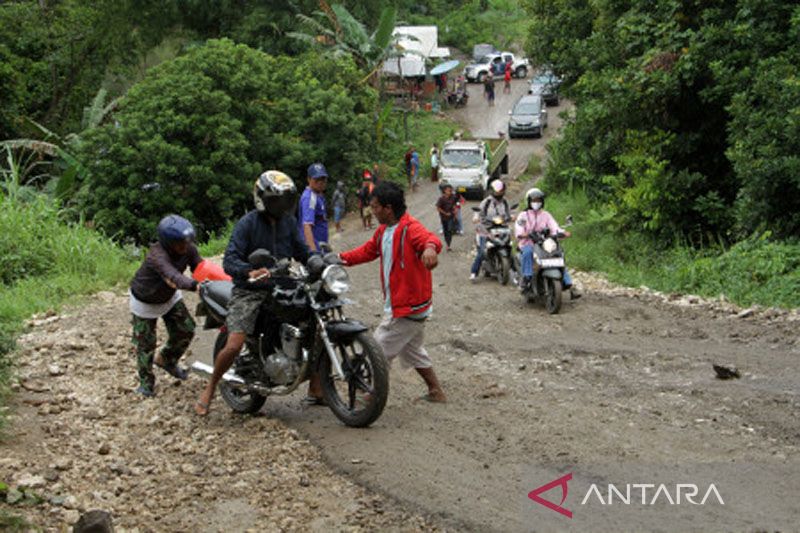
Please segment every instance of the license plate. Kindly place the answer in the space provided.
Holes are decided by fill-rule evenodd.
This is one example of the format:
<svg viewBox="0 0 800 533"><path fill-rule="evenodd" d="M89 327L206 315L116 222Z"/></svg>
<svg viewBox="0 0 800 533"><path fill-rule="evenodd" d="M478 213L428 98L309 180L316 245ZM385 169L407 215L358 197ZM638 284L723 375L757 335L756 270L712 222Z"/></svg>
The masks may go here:
<svg viewBox="0 0 800 533"><path fill-rule="evenodd" d="M457 190L457 192L462 193L466 192L466 187L458 187Z"/></svg>
<svg viewBox="0 0 800 533"><path fill-rule="evenodd" d="M545 268L564 267L565 263L563 258L546 258L540 260L540 265Z"/></svg>

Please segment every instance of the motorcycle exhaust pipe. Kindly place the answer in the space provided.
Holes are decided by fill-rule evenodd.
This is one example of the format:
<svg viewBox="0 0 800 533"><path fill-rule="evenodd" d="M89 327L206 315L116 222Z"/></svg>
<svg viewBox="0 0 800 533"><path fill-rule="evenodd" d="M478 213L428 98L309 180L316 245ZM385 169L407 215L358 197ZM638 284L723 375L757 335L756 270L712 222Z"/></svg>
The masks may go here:
<svg viewBox="0 0 800 533"><path fill-rule="evenodd" d="M222 380L231 385L240 388L246 387L245 381L231 370L230 370L223 375ZM213 375L213 366L197 361L192 363L190 369L196 373L203 374L209 376Z"/></svg>

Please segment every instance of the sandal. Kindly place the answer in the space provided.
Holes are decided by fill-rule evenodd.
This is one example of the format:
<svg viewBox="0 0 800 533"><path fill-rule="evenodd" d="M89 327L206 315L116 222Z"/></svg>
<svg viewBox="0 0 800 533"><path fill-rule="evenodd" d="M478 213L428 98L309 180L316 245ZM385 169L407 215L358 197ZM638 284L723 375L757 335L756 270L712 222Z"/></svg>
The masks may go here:
<svg viewBox="0 0 800 533"><path fill-rule="evenodd" d="M194 410L196 415L203 417L207 416L209 413L209 407L210 403L204 403L198 400L194 405Z"/></svg>
<svg viewBox="0 0 800 533"><path fill-rule="evenodd" d="M323 399L325 398L308 395L302 400L302 404L306 406L327 406L327 402Z"/></svg>

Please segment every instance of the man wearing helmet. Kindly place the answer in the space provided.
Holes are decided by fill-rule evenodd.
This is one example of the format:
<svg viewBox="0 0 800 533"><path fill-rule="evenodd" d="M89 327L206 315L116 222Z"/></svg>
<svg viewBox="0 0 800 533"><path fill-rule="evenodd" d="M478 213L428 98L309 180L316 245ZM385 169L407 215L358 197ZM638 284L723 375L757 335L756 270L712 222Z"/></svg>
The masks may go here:
<svg viewBox="0 0 800 533"><path fill-rule="evenodd" d="M195 231L190 221L177 215L169 215L160 221L157 228L158 242L152 244L143 263L136 273L130 285L129 300L133 328L132 341L137 361L139 382L136 392L146 397L155 396L155 376L152 370L153 362L175 378L182 380L187 378L187 371L177 364L188 347L194 335L195 324L184 303L179 289L195 291L199 283L183 274L188 265L192 272L203 261L194 245ZM156 324L159 317L163 318L168 332L167 342L156 357Z"/></svg>
<svg viewBox="0 0 800 533"><path fill-rule="evenodd" d="M506 187L504 181L497 179L491 182L490 187L491 194L481 202L478 213L476 213L476 232L479 237L479 241L477 254L471 269L470 280L474 281L477 279L484 256L488 233L487 228L491 225L491 221L496 217L500 217L507 223L511 221L511 212L507 201L504 197Z"/></svg>
<svg viewBox="0 0 800 533"><path fill-rule="evenodd" d="M230 368L249 334L254 332L258 311L265 300L271 296L268 282L255 285L248 280L268 278L270 274L266 268L254 269L248 262L249 254L258 249L267 249L276 259L291 258L306 263L310 252L299 234L296 220L293 214L297 203L297 189L292 179L282 172L271 170L260 175L255 184L253 195L256 208L242 217L235 226L224 255L223 268L233 279L234 286L226 321L228 336L226 344L217 356L212 376L195 406L197 415L206 415L216 387L224 373Z"/></svg>
<svg viewBox="0 0 800 533"><path fill-rule="evenodd" d="M552 235L562 233L566 237L571 237L571 232L562 230L550 213L544 210L544 203L545 195L539 188L532 188L527 191L525 198L527 209L521 212L517 217L515 234L518 240L518 245L522 253L521 273L523 277L521 287L525 287L531 281L533 274L533 243L527 236L533 231L539 232L548 227ZM573 286L569 272L564 269L563 285L564 289L570 290L571 298L576 299L582 295Z"/></svg>

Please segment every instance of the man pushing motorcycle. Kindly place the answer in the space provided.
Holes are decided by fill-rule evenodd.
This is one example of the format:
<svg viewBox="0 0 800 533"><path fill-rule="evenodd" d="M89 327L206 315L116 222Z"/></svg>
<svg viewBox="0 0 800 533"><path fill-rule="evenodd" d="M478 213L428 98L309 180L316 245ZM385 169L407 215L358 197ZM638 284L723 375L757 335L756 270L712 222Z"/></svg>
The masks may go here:
<svg viewBox="0 0 800 533"><path fill-rule="evenodd" d="M545 195L538 187L527 190L524 201L526 209L518 214L516 225L516 235L521 253L521 268L522 280L519 289L524 290L532 281L534 265L534 247L529 235L534 232L540 232L547 228L551 235L563 234L564 237L570 237L571 233L561 228L551 214L544 210ZM571 277L565 268L562 282L564 290L570 290L571 299L581 298L581 294L573 285Z"/></svg>
<svg viewBox="0 0 800 533"><path fill-rule="evenodd" d="M212 376L195 405L196 414L206 416L216 388L226 371L230 368L245 342L248 334L252 334L256 326L258 311L271 293L269 283L253 283L270 277L270 271L265 268L253 269L248 262L248 256L257 249L265 249L278 259L291 258L306 264L309 255L308 247L299 236L296 219L293 214L296 208L298 196L296 187L292 179L281 171L272 170L262 173L255 183L253 192L255 208L242 217L235 226L224 255L223 268L233 279L234 286L226 323L228 331L227 342L216 359Z"/></svg>

